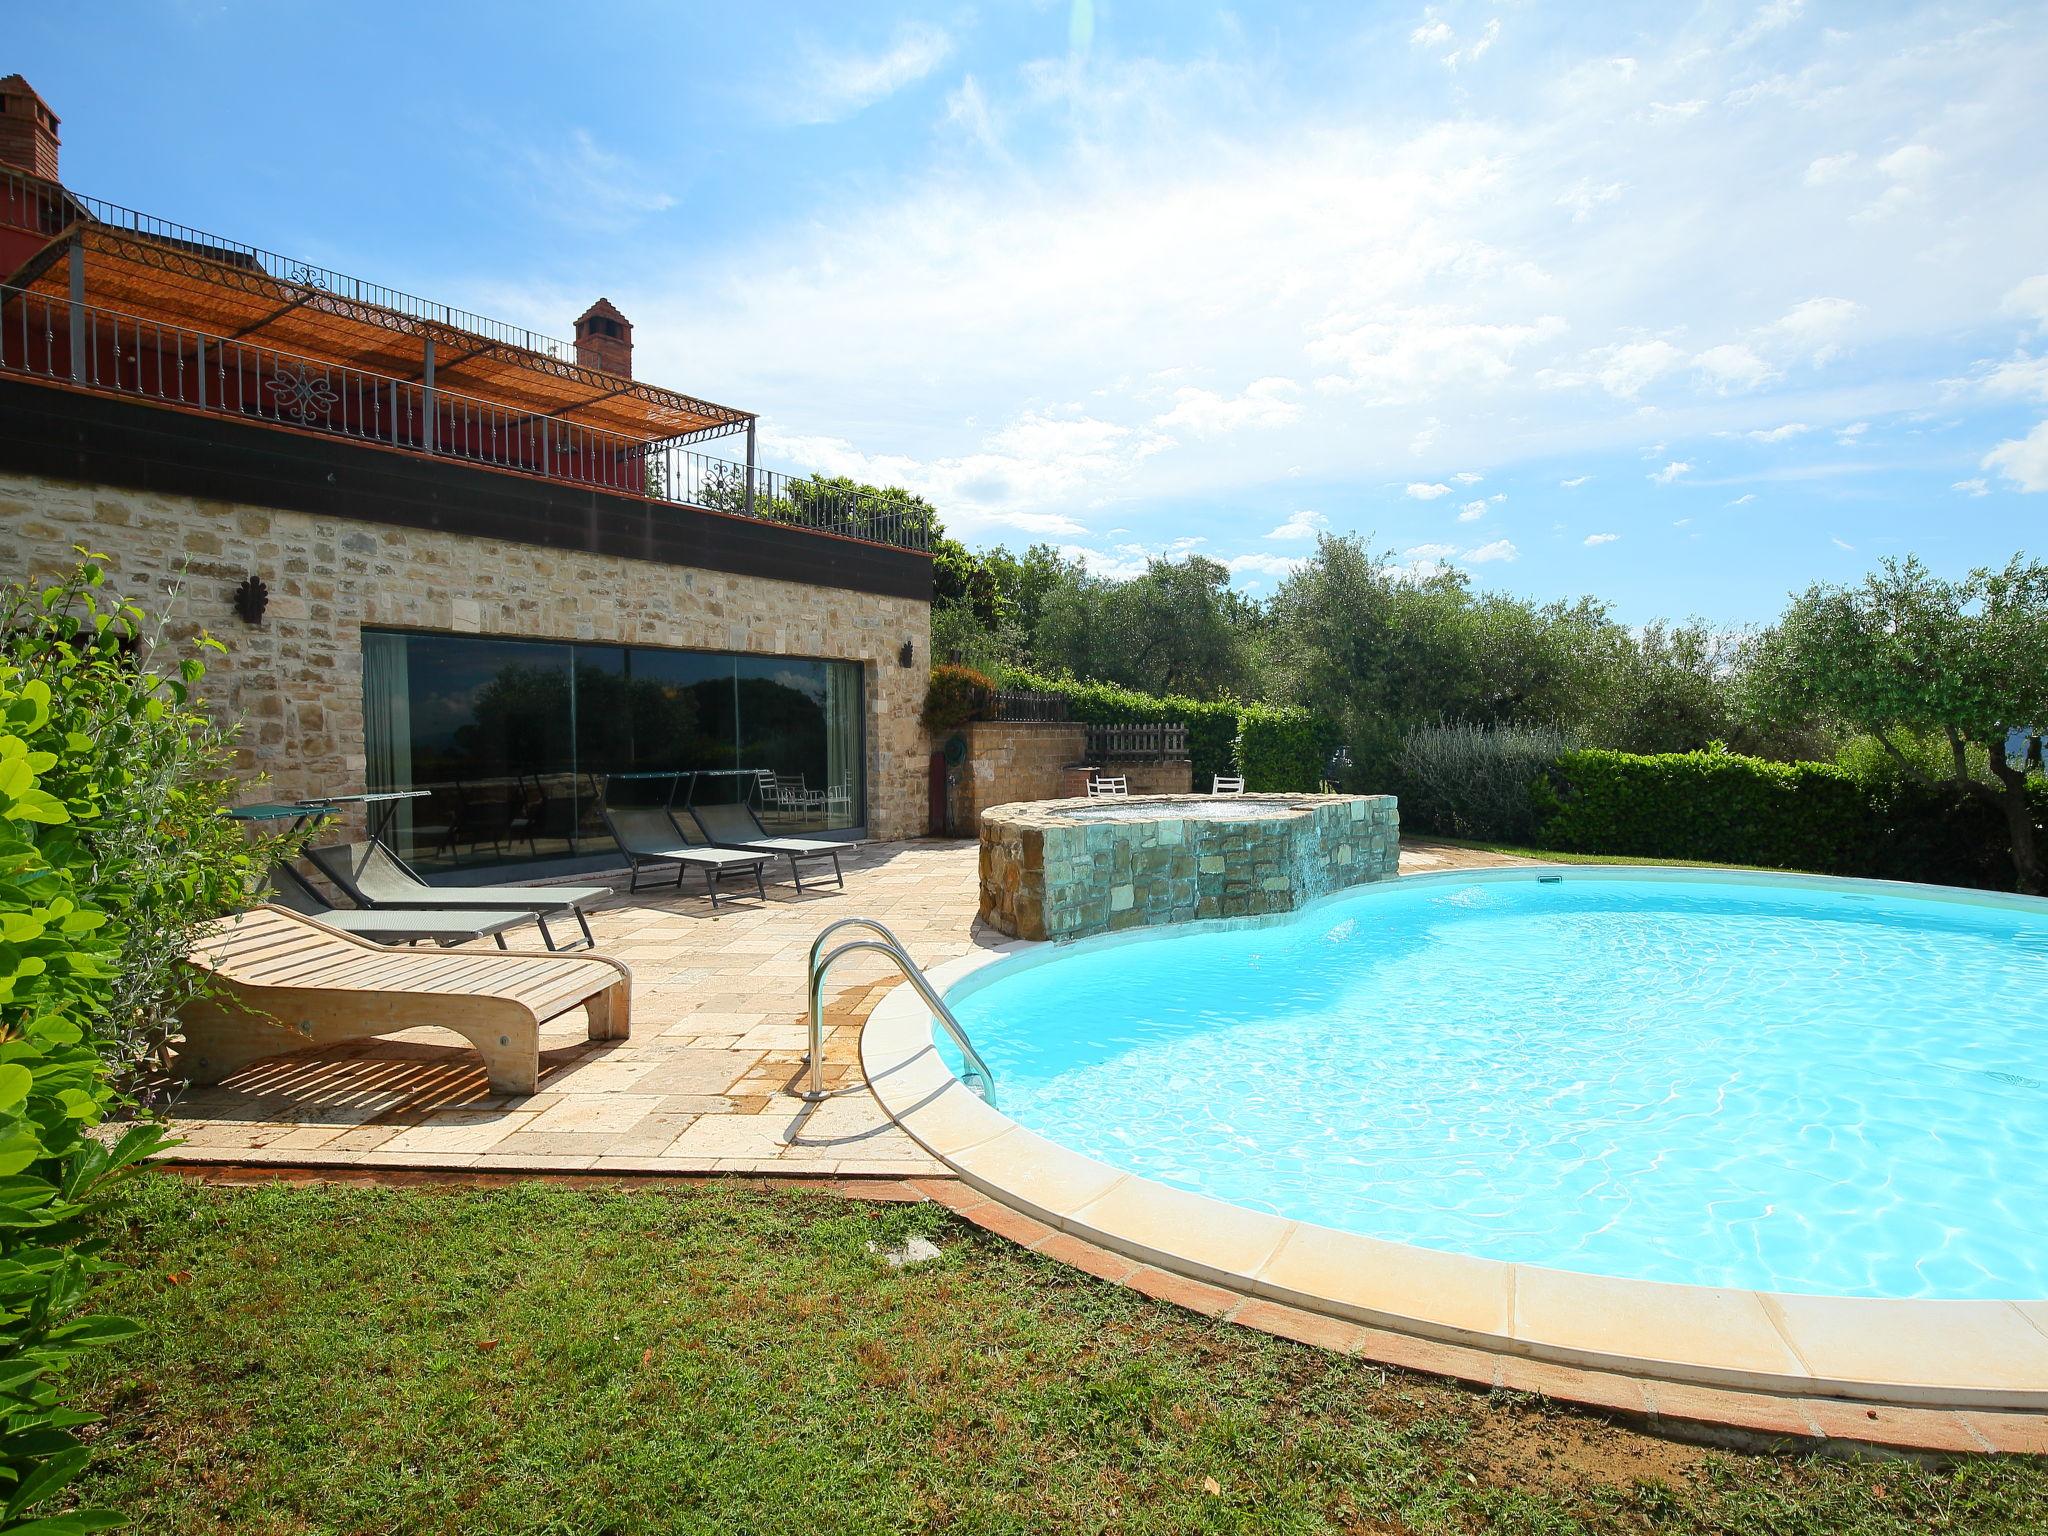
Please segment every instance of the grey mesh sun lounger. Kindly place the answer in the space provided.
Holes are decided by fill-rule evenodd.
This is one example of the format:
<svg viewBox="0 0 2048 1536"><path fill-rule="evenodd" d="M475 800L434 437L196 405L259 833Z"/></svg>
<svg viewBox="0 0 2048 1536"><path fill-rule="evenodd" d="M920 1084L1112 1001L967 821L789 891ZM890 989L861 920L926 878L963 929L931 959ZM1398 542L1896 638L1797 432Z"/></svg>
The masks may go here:
<svg viewBox="0 0 2048 1536"><path fill-rule="evenodd" d="M511 909L534 913L546 947L559 949L548 927L548 918L571 914L579 925L586 946L595 947L583 907L613 893L609 887L496 885L471 887L442 887L428 884L381 841L374 840L307 850L308 859L354 901L367 910L381 907L468 912Z"/></svg>
<svg viewBox="0 0 2048 1536"><path fill-rule="evenodd" d="M844 880L839 860L845 845L829 841L771 836L762 826L749 805L742 803L695 805L690 811L707 842L720 847L787 857L792 879L799 892L804 889L800 865L806 861L830 860L836 882L843 890Z"/></svg>
<svg viewBox="0 0 2048 1536"><path fill-rule="evenodd" d="M335 907L289 865L276 865L269 876L270 902L352 935L382 944L410 944L427 939L446 947L490 935L501 949L507 948L504 932L531 923L538 927L540 914L526 909L474 909L457 911L393 908L351 910Z"/></svg>
<svg viewBox="0 0 2048 1536"><path fill-rule="evenodd" d="M722 879L752 875L759 895L765 897L762 869L769 862L768 855L691 845L666 810L658 807L626 807L601 806L601 813L608 829L630 863L629 890L637 890L641 865L673 863L677 868L675 886L680 889L686 869L700 869L706 880L706 891L715 910L719 901L719 884Z"/></svg>

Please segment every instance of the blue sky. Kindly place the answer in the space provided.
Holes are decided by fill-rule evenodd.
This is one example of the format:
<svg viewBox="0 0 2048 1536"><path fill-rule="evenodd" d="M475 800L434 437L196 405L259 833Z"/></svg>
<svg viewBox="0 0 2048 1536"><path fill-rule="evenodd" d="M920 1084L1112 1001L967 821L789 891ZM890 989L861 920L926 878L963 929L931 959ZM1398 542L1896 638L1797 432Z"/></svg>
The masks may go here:
<svg viewBox="0 0 2048 1536"><path fill-rule="evenodd" d="M1718 5L1019 3L778 7L493 5L312 7L187 2L38 8L12 18L7 55L63 116L65 180L80 190L557 334L600 292L635 321L639 375L761 412L765 462L903 483L928 494L970 543L1051 541L1114 573L1187 548L1227 561L1247 590L1267 593L1322 529L1366 533L1410 569L1457 563L1480 584L1544 598L1599 594L1625 619L1763 620L1809 580L1855 578L1882 555L1915 551L1946 572L2040 548L2048 463L2048 7L1767 0Z"/></svg>

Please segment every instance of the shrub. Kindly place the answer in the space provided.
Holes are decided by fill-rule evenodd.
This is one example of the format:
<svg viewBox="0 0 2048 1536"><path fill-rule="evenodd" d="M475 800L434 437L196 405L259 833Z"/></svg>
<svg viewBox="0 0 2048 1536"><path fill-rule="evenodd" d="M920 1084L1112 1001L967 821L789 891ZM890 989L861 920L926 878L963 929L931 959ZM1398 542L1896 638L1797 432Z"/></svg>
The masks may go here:
<svg viewBox="0 0 2048 1536"><path fill-rule="evenodd" d="M92 1280L105 1269L96 1222L117 1181L164 1144L160 1128L146 1122L92 1134L123 1101L122 1083L159 1064L189 972L178 963L198 925L245 900L252 875L281 845L250 842L218 813L231 789L227 737L190 705L188 687L204 673L196 658L162 679L135 660L144 616L132 606L99 598L100 568L87 561L66 581L40 594L15 587L0 595L0 946L0 1530L85 1531L122 1523L108 1510L36 1518L32 1511L62 1490L88 1457L70 1430L92 1418L63 1406L60 1391L71 1355L134 1330L124 1320L79 1314Z"/></svg>
<svg viewBox="0 0 2048 1536"><path fill-rule="evenodd" d="M1853 873L1865 860L1865 850L1876 829L1868 795L1853 774L1832 764L1772 762L1714 750L1641 756L1603 750L1567 751L1533 790L1545 845L1563 850L1760 865L1830 873Z"/></svg>
<svg viewBox="0 0 2048 1536"><path fill-rule="evenodd" d="M1323 782L1325 765L1335 749L1335 727L1328 721L1299 706L1244 705L1238 717L1238 731L1233 746L1234 762L1248 789L1255 792L1313 791Z"/></svg>
<svg viewBox="0 0 2048 1536"><path fill-rule="evenodd" d="M986 675L965 666L942 664L933 668L922 713L922 721L927 730L934 732L949 731L985 715L993 707L994 685Z"/></svg>
<svg viewBox="0 0 2048 1536"><path fill-rule="evenodd" d="M1404 823L1452 836L1504 842L1526 842L1536 837L1538 820L1530 790L1539 776L1573 745L1564 732L1553 726L1519 727L1446 722L1414 729L1403 739L1397 777Z"/></svg>

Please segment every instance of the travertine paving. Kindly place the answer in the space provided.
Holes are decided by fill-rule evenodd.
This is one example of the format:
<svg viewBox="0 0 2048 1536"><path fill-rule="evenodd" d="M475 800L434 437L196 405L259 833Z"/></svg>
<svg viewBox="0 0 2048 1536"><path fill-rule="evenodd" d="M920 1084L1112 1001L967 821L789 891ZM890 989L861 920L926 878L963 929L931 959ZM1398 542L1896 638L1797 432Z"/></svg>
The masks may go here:
<svg viewBox="0 0 2048 1536"><path fill-rule="evenodd" d="M887 924L925 968L1002 939L977 925L977 846L971 842L924 840L865 846L846 859L847 885L797 893L787 883L770 885L767 901L735 900L713 912L704 897L649 889L612 898L591 915L600 950L627 962L635 976L631 1039L587 1042L579 1013L544 1029L540 1093L522 1099L491 1095L478 1058L455 1035L434 1030L258 1062L221 1086L188 1092L172 1107L180 1161L334 1167L694 1174L915 1175L942 1171L884 1113L859 1078L859 1026L895 976L878 957L852 956L833 971L825 1056L827 1086L843 1092L813 1107L793 1096L806 1046L803 987L808 948L819 930L837 917L868 916ZM1504 860L1413 840L1403 845L1402 868L1411 872Z"/></svg>

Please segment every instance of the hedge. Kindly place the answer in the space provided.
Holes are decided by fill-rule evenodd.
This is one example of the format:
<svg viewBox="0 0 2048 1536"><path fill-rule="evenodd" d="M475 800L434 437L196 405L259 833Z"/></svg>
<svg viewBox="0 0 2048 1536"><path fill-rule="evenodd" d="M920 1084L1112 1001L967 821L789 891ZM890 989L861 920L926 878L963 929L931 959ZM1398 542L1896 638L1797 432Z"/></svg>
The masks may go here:
<svg viewBox="0 0 2048 1536"><path fill-rule="evenodd" d="M1594 749L1565 752L1533 788L1543 845L1567 851L1750 864L1841 874L1856 867L1873 831L1868 789L1853 773L1832 764L1775 762L1714 751L1650 755Z"/></svg>
<svg viewBox="0 0 2048 1536"><path fill-rule="evenodd" d="M1299 706L1275 706L1252 703L1241 708L1233 748L1234 762L1245 780L1247 790L1255 792L1314 791L1323 780L1324 769L1335 748L1337 731L1334 723Z"/></svg>
<svg viewBox="0 0 2048 1536"><path fill-rule="evenodd" d="M2003 819L1998 810L1954 785L1868 778L1831 763L1783 763L1715 751L1643 756L1605 750L1564 752L1530 792L1540 819L1539 846L1566 851L1746 864L1823 873L2011 890L2014 880ZM2036 820L2048 819L2048 793L2035 792Z"/></svg>

